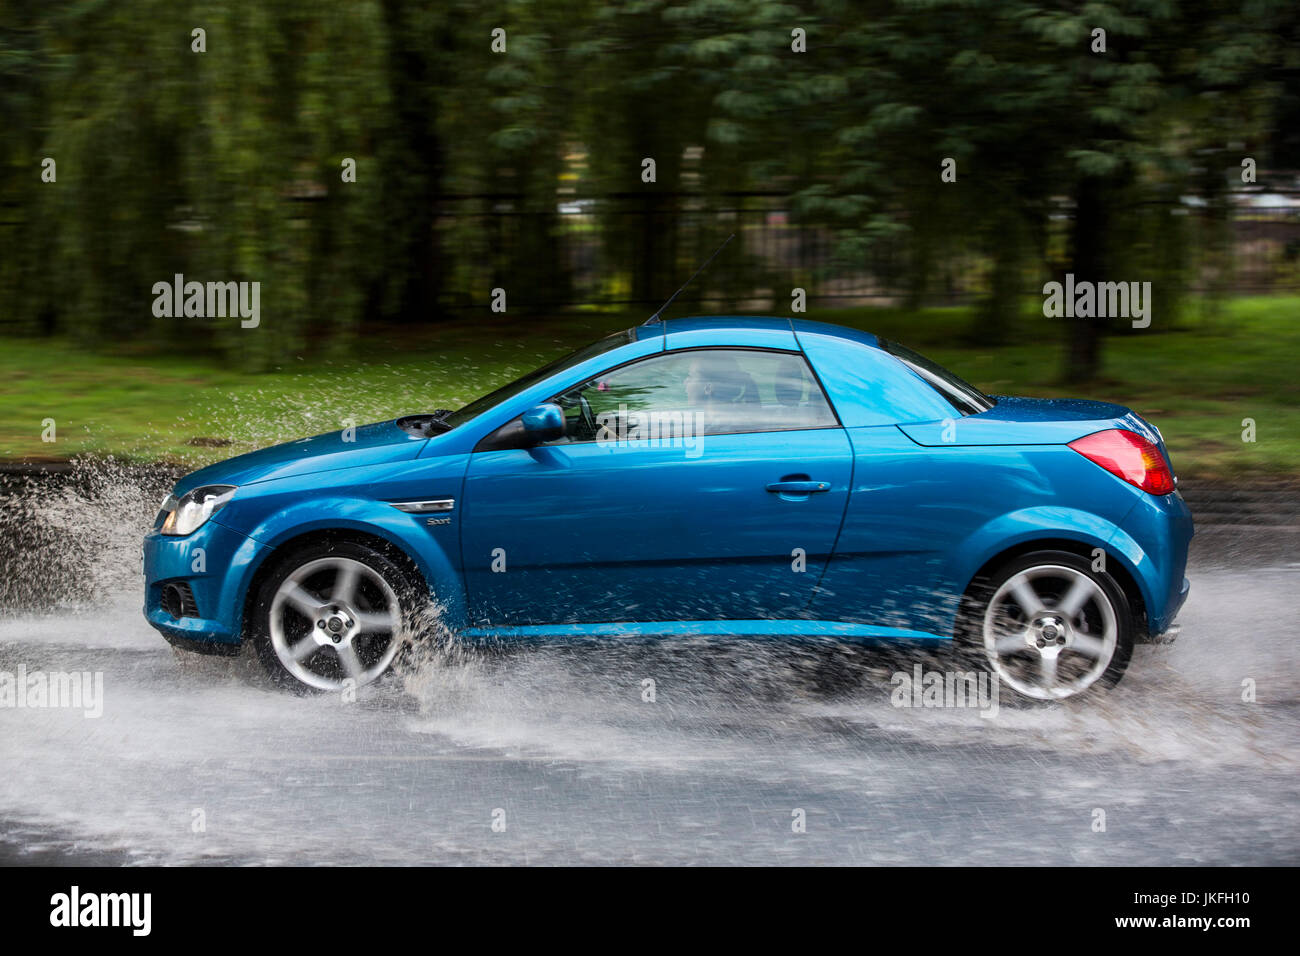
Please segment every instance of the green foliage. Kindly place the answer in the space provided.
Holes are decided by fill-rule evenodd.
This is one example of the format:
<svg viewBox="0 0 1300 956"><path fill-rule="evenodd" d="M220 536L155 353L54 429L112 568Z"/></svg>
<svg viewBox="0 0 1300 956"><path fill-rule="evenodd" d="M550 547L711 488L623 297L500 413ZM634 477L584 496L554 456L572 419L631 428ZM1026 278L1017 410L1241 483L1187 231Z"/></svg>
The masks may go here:
<svg viewBox="0 0 1300 956"><path fill-rule="evenodd" d="M492 287L509 287L513 312L571 302L576 258L598 241L600 286L637 301L663 298L732 226L701 221L702 196L765 189L794 195L792 226L829 229L844 268L870 263L883 284L917 306L944 283L958 262L979 261L986 299L971 315L979 337L1005 341L1016 332L1016 298L1062 269L1139 261L1176 297L1191 270L1198 232L1146 208L1197 192L1225 222L1223 195L1245 149L1278 168L1300 161L1264 150L1298 99L1297 8L1288 0L1115 0L1078 5L1056 0L573 0L517 0L504 6L457 0L0 0L0 329L65 334L96 347L124 339L217 352L244 368L264 368L301 351L340 354L373 327L446 321L464 307L485 310ZM151 286L180 272L192 279L262 283L262 327L253 335L231 320L154 318ZM689 292L741 299L778 283L742 226L728 273L709 273ZM1052 216L1083 201L1105 204L1105 215L1078 218L1060 249ZM560 217L560 203L614 195L588 216ZM57 160L58 183L40 182L42 158ZM956 160L956 182L940 182L940 161ZM356 160L357 182L341 181L343 159ZM656 182L641 181L643 159L656 160ZM491 49L495 28L506 30L507 53ZM206 30L206 52L191 50L194 28ZM1091 50L1095 28L1106 30L1106 53ZM796 29L806 38L806 53L791 49Z"/></svg>

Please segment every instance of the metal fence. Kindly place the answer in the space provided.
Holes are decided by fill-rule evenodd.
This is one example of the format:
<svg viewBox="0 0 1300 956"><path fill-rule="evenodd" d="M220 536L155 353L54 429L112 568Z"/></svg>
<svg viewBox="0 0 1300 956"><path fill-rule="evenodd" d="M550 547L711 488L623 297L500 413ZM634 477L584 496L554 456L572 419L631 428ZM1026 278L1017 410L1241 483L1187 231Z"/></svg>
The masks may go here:
<svg viewBox="0 0 1300 956"><path fill-rule="evenodd" d="M913 288L912 249L907 233L872 242L864 251L849 255L832 226L800 218L790 195L766 192L732 192L707 196L682 193L658 194L652 206L641 193L570 199L548 210L527 209L521 196L499 195L445 196L437 220L444 252L451 264L446 290L450 304L479 308L494 287L509 287L511 304L539 308L657 306L733 231L737 239L699 281L688 299L700 303L760 309L782 308L795 288L805 289L809 305L894 304L911 297L934 305L965 302L986 292L993 260L961 222L943 229L922 289ZM1300 197L1275 196L1276 205L1232 205L1224 215L1188 202L1151 204L1151 235L1136 244L1146 249L1125 265L1125 279L1138 279L1169 266L1164 246L1175 242L1183 248L1174 280L1193 293L1262 294L1300 291ZM1064 203L1048 222L1048 262L1026 264L1023 291L1037 294L1054 267L1063 267L1071 212ZM633 279L651 245L658 249L649 280L637 284Z"/></svg>
<svg viewBox="0 0 1300 956"><path fill-rule="evenodd" d="M730 232L737 239L685 296L683 301L763 311L788 307L792 289L803 288L809 305L895 304L905 301L944 304L963 303L987 292L993 261L964 221L939 230L923 285L918 289L912 259L915 253L906 229L851 252L832 226L799 216L794 198L784 193L751 191L709 194L658 193L649 204L644 193L619 193L557 201L550 209L529 208L523 196L508 194L447 195L440 200L436 218L443 268L441 297L444 308L482 308L494 287L508 287L511 305L542 309L660 305ZM1300 292L1300 192L1272 192L1265 195L1234 196L1231 204L1216 212L1194 200L1147 204L1149 226L1134 244L1138 254L1124 264L1125 281L1157 276L1193 293L1264 294ZM1064 201L1048 219L1046 255L1026 264L1022 278L1024 294L1040 294L1043 281L1068 267L1066 248L1072 210ZM0 227L18 225L12 208L0 210ZM328 203L324 195L303 198Z"/></svg>

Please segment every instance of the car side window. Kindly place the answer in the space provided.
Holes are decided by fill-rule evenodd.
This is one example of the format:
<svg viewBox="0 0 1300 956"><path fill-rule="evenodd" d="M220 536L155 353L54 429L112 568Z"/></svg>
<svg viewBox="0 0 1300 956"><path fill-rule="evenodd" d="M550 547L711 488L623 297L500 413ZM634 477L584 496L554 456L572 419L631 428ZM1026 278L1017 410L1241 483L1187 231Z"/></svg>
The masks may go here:
<svg viewBox="0 0 1300 956"><path fill-rule="evenodd" d="M593 441L608 437L634 440L681 432L714 435L833 427L839 424L805 358L800 353L747 349L696 349L661 354L605 372L550 399L565 411L565 436L555 443Z"/></svg>

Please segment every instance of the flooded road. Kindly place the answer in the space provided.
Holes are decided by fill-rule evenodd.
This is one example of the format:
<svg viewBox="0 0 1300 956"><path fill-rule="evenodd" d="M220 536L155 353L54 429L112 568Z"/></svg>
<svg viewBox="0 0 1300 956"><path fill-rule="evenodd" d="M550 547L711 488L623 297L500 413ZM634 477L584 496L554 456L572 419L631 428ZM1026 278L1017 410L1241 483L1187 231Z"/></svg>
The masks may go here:
<svg viewBox="0 0 1300 956"><path fill-rule="evenodd" d="M791 648L763 642L598 643L438 656L346 704L333 697L295 697L266 685L254 660L178 656L141 618L135 531L113 538L157 503L148 490L95 503L105 513L90 524L107 544L85 546L96 579L90 597L64 607L8 612L0 622L0 671L89 671L103 674L102 716L73 709L0 707L0 862L402 864L522 863L1103 864L1256 864L1300 862L1300 628L1294 619L1300 564L1285 560L1298 537L1279 529L1199 535L1181 636L1174 646L1140 646L1121 686L1088 704L1021 708L1005 693L993 718L972 710L892 707L890 675L914 661L860 648ZM39 541L25 564L40 571Z"/></svg>

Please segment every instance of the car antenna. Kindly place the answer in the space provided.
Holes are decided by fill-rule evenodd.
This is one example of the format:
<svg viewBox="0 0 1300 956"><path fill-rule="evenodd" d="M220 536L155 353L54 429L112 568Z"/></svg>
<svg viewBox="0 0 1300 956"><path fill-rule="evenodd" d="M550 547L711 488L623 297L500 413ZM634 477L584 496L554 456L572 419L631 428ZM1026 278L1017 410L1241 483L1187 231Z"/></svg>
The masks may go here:
<svg viewBox="0 0 1300 956"><path fill-rule="evenodd" d="M644 322L642 326L653 324L660 321L660 316L672 303L713 260L735 236L733 231L714 252L696 271L664 304L661 308Z"/></svg>

